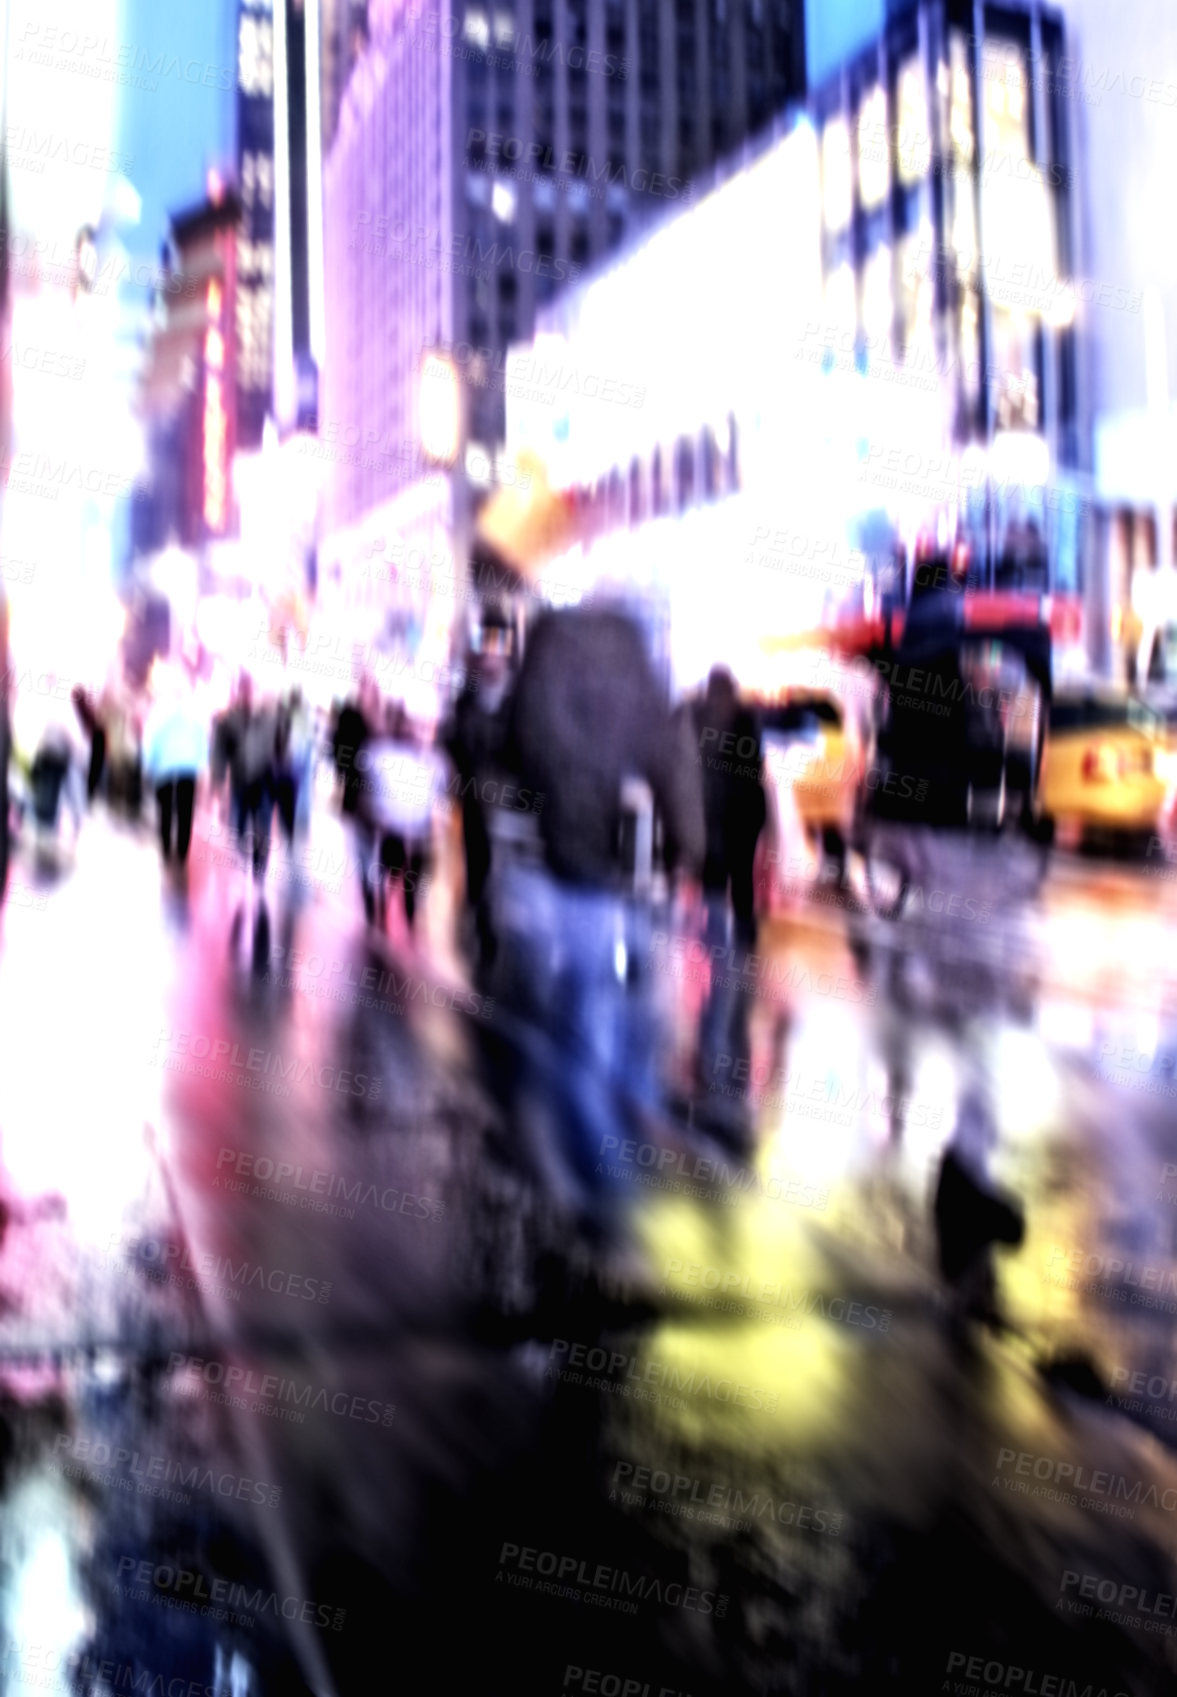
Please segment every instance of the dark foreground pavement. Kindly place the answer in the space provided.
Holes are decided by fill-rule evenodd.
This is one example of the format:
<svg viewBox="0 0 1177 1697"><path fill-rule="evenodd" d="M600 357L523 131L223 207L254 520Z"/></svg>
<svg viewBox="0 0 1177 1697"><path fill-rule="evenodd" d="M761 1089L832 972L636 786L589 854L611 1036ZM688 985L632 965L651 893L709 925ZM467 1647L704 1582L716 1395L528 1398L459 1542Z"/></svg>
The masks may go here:
<svg viewBox="0 0 1177 1697"><path fill-rule="evenodd" d="M803 1074L874 1075L914 1020L913 1077L963 1043L960 1013L937 1024L935 987L918 1011L877 946L781 933L778 953L815 971L789 983L786 1007L753 1009L754 1044L781 1044L790 1090L760 1091L758 1149L721 1185L634 1182L650 1288L628 1296L579 1270L518 1159L520 1139L475 1081L486 1010L417 960L370 952L342 900L275 879L268 944L234 932L231 880L198 860L186 896L164 886L150 846L95 822L75 873L44 891L18 867L0 962L5 1049L0 1126L12 1217L0 1248L4 1377L3 1689L277 1692L357 1693L385 1683L492 1693L694 1693L1171 1692L1177 1660L1177 1471L1162 1392L1177 1373L1164 1291L1177 1277L1172 1205L1156 1199L1173 1129L1164 1099L1122 1087L1091 1064L1093 1043L1059 1044L1059 1008L1031 984L1014 1008L966 1013L1034 1082L1011 1087L1006 1176L1028 1202L1028 1239L1001 1275L1014 1332L960 1341L936 1301L926 1187L952 1118L913 1119L897 1145L865 1099L820 1120L796 1106ZM825 997L823 967L833 981L877 986L874 1000Z"/></svg>

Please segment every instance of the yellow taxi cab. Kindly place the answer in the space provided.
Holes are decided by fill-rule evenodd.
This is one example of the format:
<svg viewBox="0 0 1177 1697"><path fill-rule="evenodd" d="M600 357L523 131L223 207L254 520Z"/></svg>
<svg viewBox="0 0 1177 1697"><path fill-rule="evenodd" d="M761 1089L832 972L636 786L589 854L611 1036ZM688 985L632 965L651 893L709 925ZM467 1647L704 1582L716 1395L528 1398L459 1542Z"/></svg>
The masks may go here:
<svg viewBox="0 0 1177 1697"><path fill-rule="evenodd" d="M1060 690L1051 703L1037 794L1037 815L1054 834L1078 839L1095 832L1115 835L1166 834L1171 827L1177 764L1177 747L1162 715L1139 698L1111 688Z"/></svg>
<svg viewBox="0 0 1177 1697"><path fill-rule="evenodd" d="M822 838L827 850L839 855L850 836L867 767L866 739L851 706L827 690L791 689L764 709L762 717L766 774L775 784L789 786L801 822L808 835Z"/></svg>

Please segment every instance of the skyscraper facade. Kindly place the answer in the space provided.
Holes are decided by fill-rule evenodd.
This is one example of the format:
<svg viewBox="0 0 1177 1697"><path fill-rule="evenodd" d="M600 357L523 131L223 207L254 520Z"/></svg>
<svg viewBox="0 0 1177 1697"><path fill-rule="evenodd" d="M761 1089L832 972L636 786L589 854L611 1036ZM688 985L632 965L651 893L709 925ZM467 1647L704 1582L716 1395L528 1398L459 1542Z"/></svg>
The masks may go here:
<svg viewBox="0 0 1177 1697"><path fill-rule="evenodd" d="M631 231L690 203L696 177L759 131L804 87L804 13L792 0L492 0L461 6L441 0L370 0L368 46L343 95L337 133L324 168L327 270L327 340L323 411L328 468L327 538L351 536L426 476L419 451L422 359L433 349L447 350L458 372L462 409L453 516L505 472L499 453L505 432L505 350L533 333L537 311L565 284L625 243Z"/></svg>
<svg viewBox="0 0 1177 1697"><path fill-rule="evenodd" d="M237 166L242 218L238 251L236 310L238 444L244 451L260 448L265 420L272 408L273 377L274 227L274 36L271 0L240 0L237 53L238 91Z"/></svg>

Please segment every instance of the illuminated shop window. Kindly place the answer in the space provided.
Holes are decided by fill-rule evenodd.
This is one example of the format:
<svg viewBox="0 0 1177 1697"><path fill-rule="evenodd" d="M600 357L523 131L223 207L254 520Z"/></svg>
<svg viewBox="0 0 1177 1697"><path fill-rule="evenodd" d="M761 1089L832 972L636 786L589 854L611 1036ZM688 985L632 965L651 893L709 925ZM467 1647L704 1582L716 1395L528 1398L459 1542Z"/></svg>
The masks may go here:
<svg viewBox="0 0 1177 1697"><path fill-rule="evenodd" d="M949 131L953 152L958 160L970 163L974 157L975 143L972 116L972 79L966 38L962 33L953 31L950 38L949 93Z"/></svg>
<svg viewBox="0 0 1177 1697"><path fill-rule="evenodd" d="M859 189L862 205L868 210L883 205L890 185L890 167L887 128L887 106L885 92L881 86L871 92L862 103L857 125Z"/></svg>
<svg viewBox="0 0 1177 1697"><path fill-rule="evenodd" d="M835 234L847 229L850 223L852 207L852 183L850 145L848 127L844 119L836 117L826 124L822 136L822 189L824 222L828 232Z"/></svg>
<svg viewBox="0 0 1177 1697"><path fill-rule="evenodd" d="M486 12L480 8L471 8L466 11L464 22L464 35L467 42L476 47L484 50L488 48L490 40L490 22Z"/></svg>
<svg viewBox="0 0 1177 1697"><path fill-rule="evenodd" d="M874 358L890 356L894 325L893 256L890 246L883 245L873 253L864 267L862 289L862 307L863 327L867 337L870 355Z"/></svg>
<svg viewBox="0 0 1177 1697"><path fill-rule="evenodd" d="M1028 157L1029 134L1026 67L1020 50L1014 45L989 41L983 49L983 66L985 113L985 143L987 152L1011 154L1020 158Z"/></svg>
<svg viewBox="0 0 1177 1697"><path fill-rule="evenodd" d="M244 15L240 19L239 36L238 77L241 91L248 96L270 97L273 91L273 33L271 21Z"/></svg>
<svg viewBox="0 0 1177 1697"><path fill-rule="evenodd" d="M909 61L901 70L898 81L897 159L899 181L906 186L919 182L928 174L931 158L931 137L926 85L920 60L916 58Z"/></svg>
<svg viewBox="0 0 1177 1697"><path fill-rule="evenodd" d="M980 392L980 362L979 299L975 290L967 289L963 296L960 310L959 333L960 361L965 395L970 402L975 402Z"/></svg>
<svg viewBox="0 0 1177 1697"><path fill-rule="evenodd" d="M957 276L962 279L971 279L976 275L978 260L978 245L975 192L971 177L958 173L953 183L952 245L956 260Z"/></svg>
<svg viewBox="0 0 1177 1697"><path fill-rule="evenodd" d="M1033 323L1028 315L995 307L992 315L993 335L993 363L995 374L995 408L997 428L1005 430L1017 429L1036 430L1039 426L1039 399L1035 360L1035 336Z"/></svg>
<svg viewBox="0 0 1177 1697"><path fill-rule="evenodd" d="M238 381L243 389L261 389L268 388L272 331L272 295L269 288L238 286L236 309L238 360Z"/></svg>
<svg viewBox="0 0 1177 1697"><path fill-rule="evenodd" d="M930 357L934 347L934 239L931 224L924 221L917 230L903 240L899 250L901 303L905 357L908 361Z"/></svg>

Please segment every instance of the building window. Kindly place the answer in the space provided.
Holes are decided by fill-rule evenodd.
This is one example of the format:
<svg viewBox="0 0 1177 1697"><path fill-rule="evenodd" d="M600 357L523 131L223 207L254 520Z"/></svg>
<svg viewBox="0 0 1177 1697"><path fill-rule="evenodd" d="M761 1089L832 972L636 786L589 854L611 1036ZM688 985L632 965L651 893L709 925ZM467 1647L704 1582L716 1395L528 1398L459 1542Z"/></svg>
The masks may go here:
<svg viewBox="0 0 1177 1697"><path fill-rule="evenodd" d="M269 379L272 327L271 307L273 295L268 287L238 286L236 304L236 322L238 359L237 376L242 389L255 390L268 388Z"/></svg>
<svg viewBox="0 0 1177 1697"><path fill-rule="evenodd" d="M897 154L899 180L907 187L924 179L931 167L931 138L926 82L921 61L917 57L908 61L900 71L898 86Z"/></svg>
<svg viewBox="0 0 1177 1697"><path fill-rule="evenodd" d="M272 23L268 20L243 13L239 23L238 64L238 78L240 90L244 95L268 98L273 94L273 44Z"/></svg>
<svg viewBox="0 0 1177 1697"><path fill-rule="evenodd" d="M256 203L267 209L273 206L274 164L271 154L257 152L247 152L242 155L241 170L241 189L243 205L248 210Z"/></svg>
<svg viewBox="0 0 1177 1697"><path fill-rule="evenodd" d="M485 52L490 43L490 21L485 11L480 8L468 8L464 21L464 39L471 47Z"/></svg>
<svg viewBox="0 0 1177 1697"><path fill-rule="evenodd" d="M862 206L870 211L884 204L890 185L890 161L886 94L881 86L873 89L863 101L859 112L857 129L859 190Z"/></svg>

